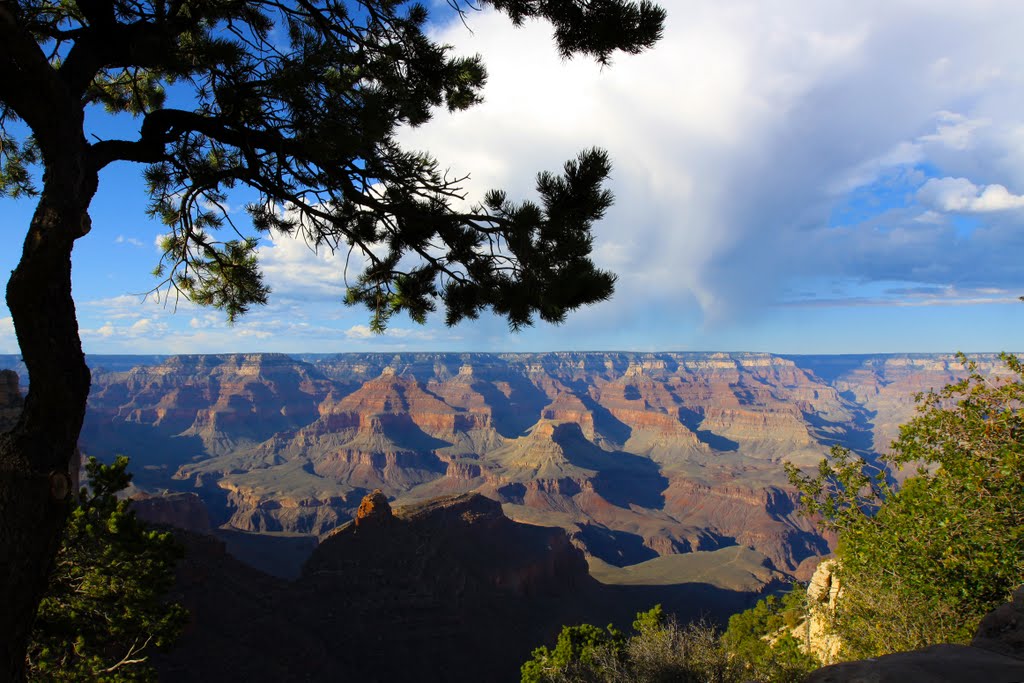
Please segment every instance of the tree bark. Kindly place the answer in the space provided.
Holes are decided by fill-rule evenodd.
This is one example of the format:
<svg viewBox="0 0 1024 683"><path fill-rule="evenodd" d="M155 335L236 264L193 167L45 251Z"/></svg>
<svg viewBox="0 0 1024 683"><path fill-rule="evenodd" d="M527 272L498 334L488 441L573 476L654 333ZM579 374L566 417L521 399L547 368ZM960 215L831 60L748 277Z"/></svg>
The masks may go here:
<svg viewBox="0 0 1024 683"><path fill-rule="evenodd" d="M90 376L81 346L71 287L71 255L74 241L89 230L88 207L99 181L80 125L68 120L59 154L48 156L44 145L44 188L25 241L21 261L8 282L6 299L13 318L17 338L28 373L29 391L20 420L10 432L0 434L0 681L20 681L25 679L25 658L36 610L44 593L68 513L72 482L69 470L81 429L90 385Z"/></svg>

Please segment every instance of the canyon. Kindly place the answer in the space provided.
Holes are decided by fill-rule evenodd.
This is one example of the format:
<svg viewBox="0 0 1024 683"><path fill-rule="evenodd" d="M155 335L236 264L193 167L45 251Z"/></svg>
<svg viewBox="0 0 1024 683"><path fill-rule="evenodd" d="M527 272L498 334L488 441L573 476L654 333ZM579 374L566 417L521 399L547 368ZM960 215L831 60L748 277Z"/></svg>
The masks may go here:
<svg viewBox="0 0 1024 683"><path fill-rule="evenodd" d="M106 460L121 452L131 457L141 514L203 532L217 527L236 537L228 549L245 546L244 534L320 539L353 517L362 497L377 488L398 508L449 495L477 493L498 503L512 521L562 528L598 574L610 581L683 583L726 554L743 569L717 581L732 589L806 578L832 541L799 512L798 496L786 481L782 462L813 469L833 444L842 444L873 460L886 451L900 424L913 416L914 393L947 384L965 372L954 355L784 356L760 353L573 353L428 353L303 355L257 354L91 358L93 386L81 442L82 453ZM5 372L0 390L0 419L15 410L20 397L14 372ZM1001 364L993 353L971 356L983 373L1000 373ZM0 367L19 369L16 357L0 357ZM297 560L282 573L295 575L301 562Z"/></svg>

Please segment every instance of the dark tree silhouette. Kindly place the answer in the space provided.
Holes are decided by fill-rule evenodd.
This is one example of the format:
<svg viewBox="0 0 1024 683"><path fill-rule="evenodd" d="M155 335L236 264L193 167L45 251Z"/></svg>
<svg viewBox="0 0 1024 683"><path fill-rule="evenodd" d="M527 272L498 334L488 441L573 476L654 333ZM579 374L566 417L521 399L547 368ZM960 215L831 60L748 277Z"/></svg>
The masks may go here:
<svg viewBox="0 0 1024 683"><path fill-rule="evenodd" d="M18 425L0 437L0 679L23 679L26 641L68 513L69 467L84 416L90 380L81 347L71 289L71 247L90 230L89 206L102 168L119 160L144 164L153 214L169 229L158 273L168 293L224 310L230 320L268 298L255 252L260 233L299 234L316 247L357 252L367 264L348 289L348 301L368 306L374 329L382 331L390 316L403 311L419 322L440 303L450 325L492 309L516 329L539 319L557 322L575 308L610 297L615 278L591 262L591 227L613 201L602 185L609 172L609 157L598 149L583 152L560 173L537 175L538 201L513 202L500 191L489 192L475 208L464 211L459 180L446 176L432 157L402 150L393 137L398 126L423 124L436 108L463 109L479 101L486 74L480 58L456 56L424 35L428 11L420 4L390 0L0 0L0 195L35 198L38 202L6 294L31 387ZM664 11L646 0L490 0L515 23L542 17L552 24L558 50L565 56L583 53L605 64L616 50L637 53L653 45L661 35ZM135 116L141 125L130 139L87 138L85 111L98 107ZM249 225L238 225L221 209L233 188L250 188Z"/></svg>

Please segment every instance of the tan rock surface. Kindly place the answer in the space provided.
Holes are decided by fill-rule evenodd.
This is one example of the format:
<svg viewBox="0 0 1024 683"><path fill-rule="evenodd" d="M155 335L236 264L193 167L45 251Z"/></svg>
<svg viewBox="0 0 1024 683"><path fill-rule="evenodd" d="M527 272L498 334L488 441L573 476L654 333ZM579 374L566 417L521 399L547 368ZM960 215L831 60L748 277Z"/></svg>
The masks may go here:
<svg viewBox="0 0 1024 683"><path fill-rule="evenodd" d="M836 609L837 601L841 594L840 581L835 572L837 564L835 559L827 559L818 565L807 587L808 618L792 630L792 634L801 644L803 650L812 654L825 664L831 664L838 660L841 642L838 636L830 632L829 621Z"/></svg>

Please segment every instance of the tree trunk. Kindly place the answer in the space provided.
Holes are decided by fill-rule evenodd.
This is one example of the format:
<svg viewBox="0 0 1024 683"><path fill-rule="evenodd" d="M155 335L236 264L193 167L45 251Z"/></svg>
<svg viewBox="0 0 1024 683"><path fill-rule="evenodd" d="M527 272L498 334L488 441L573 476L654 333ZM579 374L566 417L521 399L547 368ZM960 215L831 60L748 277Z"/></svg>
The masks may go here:
<svg viewBox="0 0 1024 683"><path fill-rule="evenodd" d="M29 391L20 420L10 432L0 434L0 658L0 681L20 681L25 679L25 657L36 610L45 590L67 516L72 492L69 467L83 422L91 378L81 346L71 288L71 254L74 241L89 230L88 206L97 186L97 173L90 163L81 127L75 135L73 127L57 164L47 159L43 191L24 244L21 261L8 282L6 299L11 312L21 352L28 371Z"/></svg>

